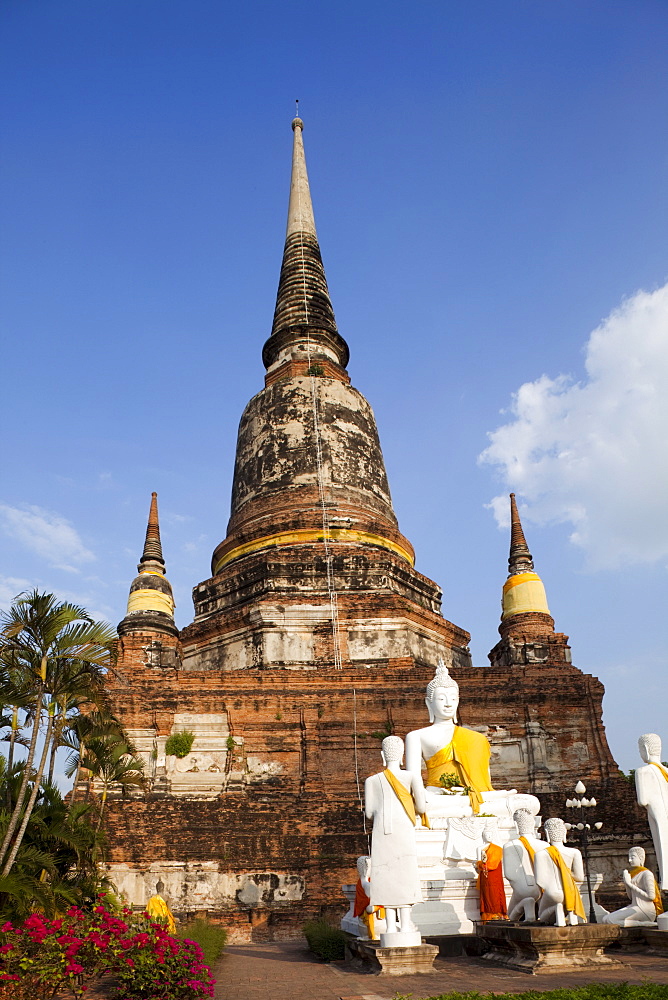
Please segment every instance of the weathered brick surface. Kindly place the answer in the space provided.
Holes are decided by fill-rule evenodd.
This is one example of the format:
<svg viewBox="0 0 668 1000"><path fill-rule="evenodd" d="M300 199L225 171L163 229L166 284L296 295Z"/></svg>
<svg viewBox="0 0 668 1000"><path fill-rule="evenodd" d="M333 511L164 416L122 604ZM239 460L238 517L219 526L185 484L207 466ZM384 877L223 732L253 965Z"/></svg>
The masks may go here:
<svg viewBox="0 0 668 1000"><path fill-rule="evenodd" d="M120 675L110 689L115 709L129 728L151 725L166 733L175 712L226 711L232 736L242 739L242 754L280 765L280 774L260 782L248 777L242 787L226 790L213 800L202 801L148 793L141 799L111 800L107 821L110 843L109 861L148 867L154 861L216 862L222 872L243 873L268 870L301 874L307 887L302 901L231 907L219 915L228 926L250 928L253 935L266 935L298 928L305 918L328 908L341 909L340 884L354 880L354 859L368 848L355 782L380 769L379 741L389 730L400 735L425 723L424 689L433 672L431 666L298 671L250 670L221 674L135 667L131 680ZM538 724L552 748L546 761L527 759L522 789L540 795L545 814L563 814L563 801L577 779L584 778L590 792L606 804L599 815L610 831L622 825L639 839L646 831L634 803L631 786L620 776L609 751L601 721L602 684L575 666L455 670L461 693L461 722L487 726L495 750L499 731L526 742L531 723ZM496 787L519 787L516 771L493 758L493 776ZM230 767L237 768L236 749L230 752Z"/></svg>

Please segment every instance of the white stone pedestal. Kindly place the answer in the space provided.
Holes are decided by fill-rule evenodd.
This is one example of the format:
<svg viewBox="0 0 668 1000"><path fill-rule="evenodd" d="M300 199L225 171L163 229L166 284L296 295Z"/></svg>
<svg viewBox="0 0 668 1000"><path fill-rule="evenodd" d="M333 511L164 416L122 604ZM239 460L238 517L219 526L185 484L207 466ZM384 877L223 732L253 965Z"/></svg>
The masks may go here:
<svg viewBox="0 0 668 1000"><path fill-rule="evenodd" d="M382 949L395 948L410 948L422 946L422 937L419 931L413 932L402 932L380 933L380 946Z"/></svg>

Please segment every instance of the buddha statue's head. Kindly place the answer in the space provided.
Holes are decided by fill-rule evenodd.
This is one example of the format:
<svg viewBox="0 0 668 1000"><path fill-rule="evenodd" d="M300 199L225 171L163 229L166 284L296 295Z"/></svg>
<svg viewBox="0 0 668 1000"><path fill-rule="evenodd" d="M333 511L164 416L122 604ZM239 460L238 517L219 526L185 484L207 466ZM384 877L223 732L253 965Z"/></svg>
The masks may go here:
<svg viewBox="0 0 668 1000"><path fill-rule="evenodd" d="M486 819L482 833L483 842L487 844L492 844L497 842L498 838L498 821L495 817Z"/></svg>
<svg viewBox="0 0 668 1000"><path fill-rule="evenodd" d="M430 723L456 720L457 709L459 702L459 689L455 680L450 676L449 671L441 658L438 663L434 678L427 685L425 701L428 709Z"/></svg>
<svg viewBox="0 0 668 1000"><path fill-rule="evenodd" d="M629 864L633 867L640 867L644 866L645 860L645 851L642 847L634 846L629 850L628 857Z"/></svg>
<svg viewBox="0 0 668 1000"><path fill-rule="evenodd" d="M559 818L552 818L545 821L543 825L546 837L549 844L554 845L564 844L567 832L565 822Z"/></svg>
<svg viewBox="0 0 668 1000"><path fill-rule="evenodd" d="M402 739L397 736L389 736L382 740L381 749L381 753L384 761L387 767L391 763L402 760L404 752L404 744Z"/></svg>
<svg viewBox="0 0 668 1000"><path fill-rule="evenodd" d="M358 875L361 880L365 880L369 878L371 860L370 856L367 855L358 857L356 864Z"/></svg>
<svg viewBox="0 0 668 1000"><path fill-rule="evenodd" d="M638 746L641 757L645 763L649 763L653 759L660 761L662 746L660 737L656 734L649 733L641 735L638 740Z"/></svg>
<svg viewBox="0 0 668 1000"><path fill-rule="evenodd" d="M535 822L533 817L529 810L521 808L516 810L513 814L513 820L517 827L520 836L528 837L529 836L536 836Z"/></svg>

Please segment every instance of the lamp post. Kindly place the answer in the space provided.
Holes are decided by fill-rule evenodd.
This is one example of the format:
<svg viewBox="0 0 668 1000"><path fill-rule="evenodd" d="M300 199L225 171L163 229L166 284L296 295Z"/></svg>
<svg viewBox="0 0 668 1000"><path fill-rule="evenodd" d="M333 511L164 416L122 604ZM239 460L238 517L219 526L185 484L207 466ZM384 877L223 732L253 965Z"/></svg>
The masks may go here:
<svg viewBox="0 0 668 1000"><path fill-rule="evenodd" d="M587 789L580 779L575 786L574 791L578 797L566 800L566 807L571 809L578 810L575 815L579 822L570 825L582 833L585 873L589 903L589 923L598 923L595 911L591 886L588 847L588 832L591 828L589 823L584 822L582 810L596 806L597 802L595 798L588 799L583 796ZM595 829L600 830L603 824L598 822L594 824Z"/></svg>

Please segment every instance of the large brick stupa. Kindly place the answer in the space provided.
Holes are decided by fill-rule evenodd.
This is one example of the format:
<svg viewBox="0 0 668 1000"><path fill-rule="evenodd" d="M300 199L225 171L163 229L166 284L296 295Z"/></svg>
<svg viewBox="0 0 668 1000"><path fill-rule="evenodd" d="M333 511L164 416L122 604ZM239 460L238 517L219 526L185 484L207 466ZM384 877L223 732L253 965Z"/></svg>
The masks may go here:
<svg viewBox="0 0 668 1000"><path fill-rule="evenodd" d="M146 791L110 799L106 820L112 878L135 905L143 905L161 881L174 912L183 916L205 912L223 922L237 941L293 936L308 916L342 910L341 883L352 881L356 856L368 849L359 796L364 777L380 769L379 742L388 732L405 733L426 723L424 691L441 657L461 686L461 722L486 733L492 744L492 776L497 787L533 792L552 815L580 777L605 805L611 827L634 814L633 796L610 754L601 720L602 684L571 664L567 636L556 632L513 503L510 575L505 587L501 636L486 668L472 667L466 631L442 617L440 587L415 569L413 547L398 529L373 412L347 375L349 348L336 327L316 233L302 141L303 122L293 120L294 142L287 233L271 335L264 345L265 386L248 404L240 422L228 534L213 552L211 577L194 587L195 620L181 631L176 628L160 538L156 495L152 499L145 547L119 632L119 670L109 681L110 703L146 761ZM166 754L166 739L184 730L195 735L189 754Z"/></svg>

